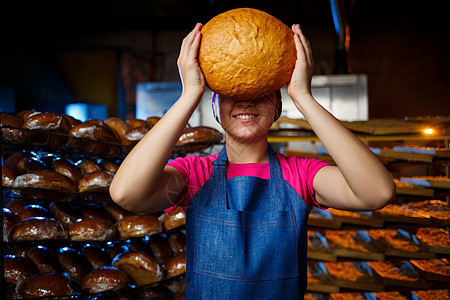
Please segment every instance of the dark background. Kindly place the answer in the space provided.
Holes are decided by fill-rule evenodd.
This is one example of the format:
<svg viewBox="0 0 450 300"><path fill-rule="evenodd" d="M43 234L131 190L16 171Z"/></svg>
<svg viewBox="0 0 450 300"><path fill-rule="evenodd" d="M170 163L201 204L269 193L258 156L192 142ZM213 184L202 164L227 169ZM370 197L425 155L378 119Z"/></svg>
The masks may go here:
<svg viewBox="0 0 450 300"><path fill-rule="evenodd" d="M82 99L109 105L109 115L117 115L117 62L123 50L142 54L153 66L148 77L155 81L179 81L176 69L176 58L182 38L198 22L205 23L215 15L232 8L243 7L259 8L279 18L289 26L294 23L299 23L312 45L316 65L314 74L332 74L335 62L335 45L336 39L329 1L321 0L236 1L214 0L188 1L176 0L82 1L9 1L1 10L2 45L0 55L0 86L12 87L15 92L15 111L34 108L40 110L62 112L65 104ZM448 12L443 1L431 0L427 1L355 0L352 11L348 11L351 38L348 65L352 73L368 75L369 109L369 118L402 118L406 116L450 115L450 56L450 30ZM140 39L145 35L149 40Z"/></svg>

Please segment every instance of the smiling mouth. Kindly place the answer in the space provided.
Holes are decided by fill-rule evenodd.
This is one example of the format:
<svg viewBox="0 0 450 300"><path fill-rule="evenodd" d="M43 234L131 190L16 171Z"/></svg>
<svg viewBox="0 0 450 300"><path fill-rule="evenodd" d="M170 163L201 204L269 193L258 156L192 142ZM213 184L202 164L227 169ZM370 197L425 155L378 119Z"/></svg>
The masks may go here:
<svg viewBox="0 0 450 300"><path fill-rule="evenodd" d="M256 118L257 116L258 115L250 114L240 114L235 116L234 117L234 118L241 119L247 119Z"/></svg>

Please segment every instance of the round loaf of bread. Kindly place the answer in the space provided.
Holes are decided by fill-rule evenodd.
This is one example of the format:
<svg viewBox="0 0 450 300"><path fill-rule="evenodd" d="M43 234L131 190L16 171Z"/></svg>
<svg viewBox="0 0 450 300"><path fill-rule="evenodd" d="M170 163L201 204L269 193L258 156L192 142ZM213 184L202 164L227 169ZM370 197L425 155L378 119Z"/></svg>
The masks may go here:
<svg viewBox="0 0 450 300"><path fill-rule="evenodd" d="M12 114L2 113L0 116L0 121L1 125L5 126L1 130L4 140L14 143L23 143L25 140L25 131L21 129L23 125L24 120L20 117L16 115Z"/></svg>
<svg viewBox="0 0 450 300"><path fill-rule="evenodd" d="M149 127L143 127L136 127L129 130L122 136L121 141L121 142L123 146L123 151L128 154L132 149L148 132L150 130Z"/></svg>
<svg viewBox="0 0 450 300"><path fill-rule="evenodd" d="M123 253L115 257L112 264L115 267L123 270L131 277L138 287L156 282L162 280L164 275L162 267L157 263L155 259L148 255L140 252L131 251L133 252L129 252Z"/></svg>
<svg viewBox="0 0 450 300"><path fill-rule="evenodd" d="M88 244L84 245L81 251L83 255L95 270L103 267L108 266L111 264L111 259L108 254L103 248L96 244Z"/></svg>
<svg viewBox="0 0 450 300"><path fill-rule="evenodd" d="M198 56L199 64L208 86L211 90L228 98L238 100L245 100L252 99L269 94L281 88L290 80L296 62L296 51L293 32L281 21L268 13L253 8L237 8L217 15L204 25L201 31L202 38Z"/></svg>
<svg viewBox="0 0 450 300"><path fill-rule="evenodd" d="M148 117L146 120L146 121L150 127L151 129L155 124L156 126L156 123L162 118L155 116L150 116L152 117Z"/></svg>
<svg viewBox="0 0 450 300"><path fill-rule="evenodd" d="M103 170L101 171L96 171L86 175L83 178L79 180L78 184L78 188L79 192L107 192L115 174L109 171Z"/></svg>
<svg viewBox="0 0 450 300"><path fill-rule="evenodd" d="M69 178L75 183L77 184L78 182L82 177L82 175L79 169L71 162L65 159L56 159L51 162L52 167L52 170Z"/></svg>
<svg viewBox="0 0 450 300"><path fill-rule="evenodd" d="M177 253L186 251L186 235L180 230L176 230L172 232L171 232L168 238L168 241L173 253Z"/></svg>
<svg viewBox="0 0 450 300"><path fill-rule="evenodd" d="M129 280L128 275L124 271L114 267L110 266L106 266L92 271L84 277L81 283L81 286L83 290L89 293L97 293L109 291L116 291L124 288L128 286Z"/></svg>
<svg viewBox="0 0 450 300"><path fill-rule="evenodd" d="M2 173L2 186L7 187L13 187L15 179L20 174L19 170L16 165L8 161L4 161L1 171Z"/></svg>
<svg viewBox="0 0 450 300"><path fill-rule="evenodd" d="M152 236L148 244L154 256L159 263L162 263L167 259L172 256L173 253L172 253L170 245L167 238L162 236L163 235L154 235L156 236Z"/></svg>
<svg viewBox="0 0 450 300"><path fill-rule="evenodd" d="M15 214L22 208L27 205L32 204L32 202L30 201L18 198L15 198L11 200L6 206L11 212L11 213Z"/></svg>
<svg viewBox="0 0 450 300"><path fill-rule="evenodd" d="M113 202L114 203L105 203L104 206L105 210L117 221L121 220L123 217L127 216L132 215L132 213L126 210Z"/></svg>
<svg viewBox="0 0 450 300"><path fill-rule="evenodd" d="M4 279L9 283L16 285L19 281L24 280L31 277L32 273L30 269L22 258L16 257L12 255L6 255L3 257L4 275Z"/></svg>
<svg viewBox="0 0 450 300"><path fill-rule="evenodd" d="M71 179L52 170L42 170L40 171L33 171L17 176L14 183L14 188L21 189L17 191L25 198L41 200L70 201L74 199L77 195L77 186Z"/></svg>
<svg viewBox="0 0 450 300"><path fill-rule="evenodd" d="M125 122L131 127L129 128L146 127L150 128L150 126L145 120L139 119L130 119Z"/></svg>
<svg viewBox="0 0 450 300"><path fill-rule="evenodd" d="M42 297L63 296L67 296L72 295L73 291L74 291L71 282L68 278L63 275L59 273L40 273L33 276L29 279L19 284L18 289L20 295L25 298L37 298Z"/></svg>
<svg viewBox="0 0 450 300"><path fill-rule="evenodd" d="M116 117L112 117L108 118L103 121L116 135L118 139L121 139L124 134L130 129L130 126L125 121L120 118Z"/></svg>
<svg viewBox="0 0 450 300"><path fill-rule="evenodd" d="M78 283L81 283L83 277L87 275L91 271L91 267L90 265L83 255L76 250L68 247L64 247L59 250L58 257L58 261L64 270L68 275L71 278Z"/></svg>
<svg viewBox="0 0 450 300"><path fill-rule="evenodd" d="M27 142L30 143L46 146L52 149L58 149L65 148L67 141L67 135L72 126L68 119L61 114L49 112L45 113L42 113L30 116L24 121L23 128L31 130L26 133ZM42 133L43 131L50 132L50 134Z"/></svg>
<svg viewBox="0 0 450 300"><path fill-rule="evenodd" d="M38 171L45 170L46 168L45 164L39 159L35 157L31 156L27 157L25 157L22 159L17 163L17 167L21 173L25 173L33 171Z"/></svg>
<svg viewBox="0 0 450 300"><path fill-rule="evenodd" d="M115 135L108 127L103 126L86 121L75 126L69 131L69 144L71 148L82 154L90 156L109 158L112 157L116 157L120 154L121 148L119 139Z"/></svg>
<svg viewBox="0 0 450 300"><path fill-rule="evenodd" d="M40 205L35 204L31 204L25 206L19 210L16 214L16 216L20 219L18 220L23 220L34 217L50 217L49 211L47 209Z"/></svg>
<svg viewBox="0 0 450 300"><path fill-rule="evenodd" d="M78 221L70 227L69 232L70 239L76 241L108 241L114 238L116 231L115 227L111 222L100 219L86 218Z"/></svg>
<svg viewBox="0 0 450 300"><path fill-rule="evenodd" d="M221 142L223 135L217 130L211 127L201 126L196 127L186 128L181 135L177 141L176 146L188 146L198 144L204 144L208 145L208 146L212 144Z"/></svg>
<svg viewBox="0 0 450 300"><path fill-rule="evenodd" d="M120 163L116 161L110 160L103 160L101 165L104 169L113 173L116 173L120 165Z"/></svg>
<svg viewBox="0 0 450 300"><path fill-rule="evenodd" d="M92 160L87 158L84 158L75 163L77 167L78 167L81 172L82 176L92 173L96 171L101 171L102 169L96 162Z"/></svg>
<svg viewBox="0 0 450 300"><path fill-rule="evenodd" d="M79 204L78 210L81 214L83 218L87 218L100 219L114 223L115 221L103 206L104 205L100 205L93 203L85 203L80 205Z"/></svg>
<svg viewBox="0 0 450 300"><path fill-rule="evenodd" d="M173 277L184 274L186 271L186 252L180 252L174 256L167 259L164 263L164 267L166 271L166 277L168 278Z"/></svg>
<svg viewBox="0 0 450 300"><path fill-rule="evenodd" d="M169 212L165 212L163 215L163 224L166 231L168 231L172 229L184 226L186 223L186 219L185 214L182 208L180 207L176 207L175 209Z"/></svg>
<svg viewBox="0 0 450 300"><path fill-rule="evenodd" d="M43 189L63 191L67 191L76 192L77 190L76 184L69 178L54 171L48 170L42 170L40 171L33 171L17 176L14 183L14 188L28 188Z"/></svg>
<svg viewBox="0 0 450 300"><path fill-rule="evenodd" d="M11 230L10 233L10 238L13 242L28 241L44 240L59 239L67 239L67 234L62 224L57 220L50 218L34 217L36 218L30 218L17 222Z"/></svg>
<svg viewBox="0 0 450 300"><path fill-rule="evenodd" d="M119 220L116 224L117 229L121 238L141 237L156 234L162 232L162 223L155 214L147 214L143 215L134 215L126 216Z"/></svg>
<svg viewBox="0 0 450 300"><path fill-rule="evenodd" d="M80 214L69 204L68 203L56 202L52 202L49 206L50 211L56 219L57 219L63 224L66 229L68 229L80 218Z"/></svg>
<svg viewBox="0 0 450 300"><path fill-rule="evenodd" d="M59 266L55 254L48 248L44 246L37 246L26 249L26 258L31 261L40 273L55 272L59 272Z"/></svg>

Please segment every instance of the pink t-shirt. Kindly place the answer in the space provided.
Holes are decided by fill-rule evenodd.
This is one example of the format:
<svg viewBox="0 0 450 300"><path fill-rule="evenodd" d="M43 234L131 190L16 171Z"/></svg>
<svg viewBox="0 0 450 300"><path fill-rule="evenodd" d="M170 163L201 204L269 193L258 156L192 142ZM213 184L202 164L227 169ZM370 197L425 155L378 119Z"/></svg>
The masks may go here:
<svg viewBox="0 0 450 300"><path fill-rule="evenodd" d="M317 159L310 159L298 156L292 157L287 157L279 153L276 153L282 169L283 179L287 181L301 197L305 202L310 212L314 205L318 206L314 198L313 181L315 174L323 167L331 165L324 161ZM218 157L219 153L203 157L192 155L187 156L183 158L177 158L167 163L167 165L176 168L182 175L185 181L187 187L186 194L180 205L185 211L189 202L192 197L210 177L213 167L212 162ZM227 179L238 176L252 176L266 179L270 179L269 164L268 163L255 163L239 164L229 163L227 169Z"/></svg>

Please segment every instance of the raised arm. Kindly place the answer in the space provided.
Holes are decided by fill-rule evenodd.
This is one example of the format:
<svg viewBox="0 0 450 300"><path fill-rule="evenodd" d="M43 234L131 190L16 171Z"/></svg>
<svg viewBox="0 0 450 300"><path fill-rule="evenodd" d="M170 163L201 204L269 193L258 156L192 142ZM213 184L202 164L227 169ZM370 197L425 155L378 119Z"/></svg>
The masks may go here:
<svg viewBox="0 0 450 300"><path fill-rule="evenodd" d="M183 40L177 63L183 85L182 95L170 109L132 150L125 158L116 174L110 187L110 195L115 202L126 209L134 212L141 213L161 210L177 203L184 188L184 182L180 173L174 168L165 166L179 138L191 116L198 105L205 89L205 81L197 62L197 55L201 38L201 24L197 24L193 30Z"/></svg>
<svg viewBox="0 0 450 300"><path fill-rule="evenodd" d="M304 116L336 164L336 166L323 167L316 175L313 182L313 186L316 194L316 200L319 204L340 209L355 210L373 210L382 207L391 201L395 194L395 185L390 175L383 165L370 149L317 102L311 94L311 82L313 67L313 61L311 49L309 43L302 33L300 26L294 24L292 28L297 51L297 60L293 75L287 89L288 93L297 108Z"/></svg>

